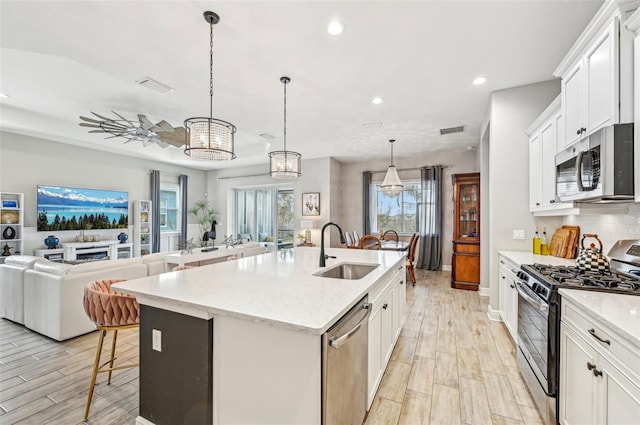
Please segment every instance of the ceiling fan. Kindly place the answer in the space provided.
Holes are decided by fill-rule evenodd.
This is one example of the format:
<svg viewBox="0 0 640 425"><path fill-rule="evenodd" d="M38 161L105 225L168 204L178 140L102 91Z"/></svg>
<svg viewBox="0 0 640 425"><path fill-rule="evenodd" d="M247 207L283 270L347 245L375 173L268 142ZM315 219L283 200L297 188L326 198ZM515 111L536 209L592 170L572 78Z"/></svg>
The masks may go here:
<svg viewBox="0 0 640 425"><path fill-rule="evenodd" d="M138 113L138 122L131 121L114 111L112 111L118 118L114 119L103 116L91 111L98 119L80 116L79 118L84 121L78 125L95 129L88 132L91 133L108 133L113 135L107 138L121 137L128 140L123 143L128 143L134 141L142 141L144 147L154 144L154 143L163 148L170 146L180 147L184 145L185 137L185 129L182 127L174 127L164 120L154 124L144 115Z"/></svg>

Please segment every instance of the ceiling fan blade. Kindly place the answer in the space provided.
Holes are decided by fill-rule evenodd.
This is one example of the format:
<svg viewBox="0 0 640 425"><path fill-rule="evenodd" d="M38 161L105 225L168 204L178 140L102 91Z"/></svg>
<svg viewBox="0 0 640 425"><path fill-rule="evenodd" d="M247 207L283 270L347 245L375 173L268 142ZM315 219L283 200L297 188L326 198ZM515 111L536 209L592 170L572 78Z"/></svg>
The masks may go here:
<svg viewBox="0 0 640 425"><path fill-rule="evenodd" d="M79 123L79 126L94 128L101 128L101 125L97 124L83 123Z"/></svg>
<svg viewBox="0 0 640 425"><path fill-rule="evenodd" d="M124 117L118 113L112 110L111 112L113 113L120 118L121 118L121 120L125 121L130 124L131 127L134 127L134 122L133 122L128 119Z"/></svg>
<svg viewBox="0 0 640 425"><path fill-rule="evenodd" d="M150 121L149 121L145 115L139 114L138 117L140 123L140 127L145 130L149 130L155 125Z"/></svg>
<svg viewBox="0 0 640 425"><path fill-rule="evenodd" d="M175 127L172 132L163 132L158 135L161 140L167 143L177 147L182 147L185 143L185 135L186 133L184 127Z"/></svg>
<svg viewBox="0 0 640 425"><path fill-rule="evenodd" d="M92 130L88 131L88 133L106 133L105 131L101 130Z"/></svg>
<svg viewBox="0 0 640 425"><path fill-rule="evenodd" d="M98 114L92 111L91 112L91 113L105 121L113 121L113 119L111 118L105 117Z"/></svg>
<svg viewBox="0 0 640 425"><path fill-rule="evenodd" d="M158 140L157 139L156 144L162 148L166 148L170 145L169 144L164 142L160 140Z"/></svg>
<svg viewBox="0 0 640 425"><path fill-rule="evenodd" d="M100 120L96 120L92 118L89 118L81 116L79 118L85 121L90 122L97 123L101 123L104 121Z"/></svg>
<svg viewBox="0 0 640 425"><path fill-rule="evenodd" d="M142 142L143 146L146 147L153 144L155 143L148 139L143 139Z"/></svg>
<svg viewBox="0 0 640 425"><path fill-rule="evenodd" d="M173 126L166 121L164 120L156 124L152 127L148 129L151 131L158 132L173 132L174 130Z"/></svg>

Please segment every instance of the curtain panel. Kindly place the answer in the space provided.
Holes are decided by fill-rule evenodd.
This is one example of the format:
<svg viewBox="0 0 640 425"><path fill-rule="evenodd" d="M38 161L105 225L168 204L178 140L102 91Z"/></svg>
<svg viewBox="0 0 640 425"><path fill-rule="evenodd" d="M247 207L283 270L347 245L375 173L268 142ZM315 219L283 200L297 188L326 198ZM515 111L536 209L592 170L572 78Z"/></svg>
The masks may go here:
<svg viewBox="0 0 640 425"><path fill-rule="evenodd" d="M442 166L421 167L421 194L418 213L420 238L419 243L419 255L416 264L417 268L429 270L441 270L442 264Z"/></svg>
<svg viewBox="0 0 640 425"><path fill-rule="evenodd" d="M151 170L150 175L150 198L152 202L151 208L152 226L152 243L151 252L155 253L160 251L160 172L157 170Z"/></svg>
<svg viewBox="0 0 640 425"><path fill-rule="evenodd" d="M371 193L372 173L369 171L364 171L363 174L362 202L363 220L363 228L362 226L363 235L371 234L372 225L370 204L371 202Z"/></svg>
<svg viewBox="0 0 640 425"><path fill-rule="evenodd" d="M181 216L180 225L180 234L179 241L182 243L187 240L187 232L188 214L189 216L188 207L188 175L179 175L178 180L180 196L180 212Z"/></svg>

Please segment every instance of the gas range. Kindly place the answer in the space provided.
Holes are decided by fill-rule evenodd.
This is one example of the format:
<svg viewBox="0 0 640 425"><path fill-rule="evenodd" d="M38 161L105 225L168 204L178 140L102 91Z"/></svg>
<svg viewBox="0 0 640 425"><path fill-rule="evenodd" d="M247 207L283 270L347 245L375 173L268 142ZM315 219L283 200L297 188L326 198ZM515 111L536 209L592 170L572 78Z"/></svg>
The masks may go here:
<svg viewBox="0 0 640 425"><path fill-rule="evenodd" d="M542 298L548 301L552 292L560 288L566 288L609 292L636 295L640 296L640 281L637 277L629 276L615 270L602 272L595 271L581 270L574 266L553 266L535 263L531 265L522 265L518 275L521 280L525 281L532 290Z"/></svg>

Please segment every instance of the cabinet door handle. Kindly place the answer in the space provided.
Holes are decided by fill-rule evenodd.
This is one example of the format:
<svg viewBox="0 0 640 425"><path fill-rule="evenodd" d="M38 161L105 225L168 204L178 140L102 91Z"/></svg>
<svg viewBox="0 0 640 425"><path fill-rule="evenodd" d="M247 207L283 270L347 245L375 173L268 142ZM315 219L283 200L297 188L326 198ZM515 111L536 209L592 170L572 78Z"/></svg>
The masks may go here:
<svg viewBox="0 0 640 425"><path fill-rule="evenodd" d="M578 135L582 134L581 133L581 131L579 128L576 133Z"/></svg>
<svg viewBox="0 0 640 425"><path fill-rule="evenodd" d="M502 260L500 260L500 264L504 264L506 263Z"/></svg>
<svg viewBox="0 0 640 425"><path fill-rule="evenodd" d="M382 307L382 308L386 310L388 307L388 303L384 303Z"/></svg>
<svg viewBox="0 0 640 425"><path fill-rule="evenodd" d="M587 362L587 369L590 371L596 368L596 365L589 362Z"/></svg>
<svg viewBox="0 0 640 425"><path fill-rule="evenodd" d="M551 199L549 202L552 204L556 202L555 199Z"/></svg>
<svg viewBox="0 0 640 425"><path fill-rule="evenodd" d="M581 133L581 134L587 131L587 129L583 127L580 129Z"/></svg>
<svg viewBox="0 0 640 425"><path fill-rule="evenodd" d="M404 280L401 280L400 283L400 285L404 284Z"/></svg>
<svg viewBox="0 0 640 425"><path fill-rule="evenodd" d="M595 368L593 370L593 375L596 377L601 376L603 375L602 371L599 370Z"/></svg>
<svg viewBox="0 0 640 425"><path fill-rule="evenodd" d="M513 289L515 289L515 285L511 284L510 283L510 287Z"/></svg>
<svg viewBox="0 0 640 425"><path fill-rule="evenodd" d="M505 279L506 279L506 276L503 276L500 278Z"/></svg>
<svg viewBox="0 0 640 425"><path fill-rule="evenodd" d="M611 344L610 340L606 340L597 335L595 329L593 328L591 329L589 329L588 332L595 338L601 342L608 345L612 345Z"/></svg>

